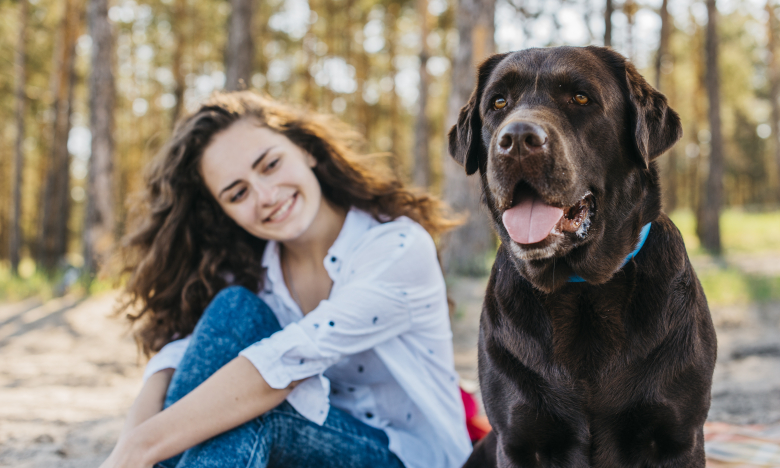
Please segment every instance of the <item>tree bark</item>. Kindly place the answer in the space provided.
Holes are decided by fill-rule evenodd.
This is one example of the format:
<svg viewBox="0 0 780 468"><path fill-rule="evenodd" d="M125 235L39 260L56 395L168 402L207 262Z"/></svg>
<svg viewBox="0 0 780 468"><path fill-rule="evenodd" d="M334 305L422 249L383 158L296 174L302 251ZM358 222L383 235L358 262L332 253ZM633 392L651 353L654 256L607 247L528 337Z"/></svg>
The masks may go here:
<svg viewBox="0 0 780 468"><path fill-rule="evenodd" d="M767 0L766 5L766 9L768 16L767 24L768 40L767 46L769 53L768 71L770 88L771 120L770 124L771 128L773 147L777 173L776 200L780 201L780 104L777 102L780 97L780 73L777 54L776 23L776 18L772 4L772 0Z"/></svg>
<svg viewBox="0 0 780 468"><path fill-rule="evenodd" d="M395 63L396 54L396 48L398 37L398 29L397 22L399 10L399 4L394 1L387 6L387 14L386 27L388 43L389 69L389 75L393 80L393 86L390 95L388 114L390 133L391 168L399 178L405 173L405 165L400 150L400 122L399 99L395 83L395 78L397 71Z"/></svg>
<svg viewBox="0 0 780 468"><path fill-rule="evenodd" d="M253 0L230 0L232 10L228 23L228 39L225 56L225 64L226 76L225 89L231 91L247 89L250 85L253 66L254 46L251 35L252 31Z"/></svg>
<svg viewBox="0 0 780 468"><path fill-rule="evenodd" d="M664 90L663 67L665 62L671 60L671 56L669 53L669 43L671 31L670 18L668 11L668 0L663 0L659 13L661 21L661 27L659 36L659 46L655 61L655 85L658 90L665 92L672 102L671 96L674 90L672 89ZM675 146L668 152L665 169L663 176L663 183L664 207L667 212L673 211L677 205L677 150Z"/></svg>
<svg viewBox="0 0 780 468"><path fill-rule="evenodd" d="M416 186L427 189L431 182L431 164L429 152L430 131L427 113L428 107L428 90L430 81L426 66L429 56L429 49L427 43L427 37L429 33L428 22L428 0L417 0L418 15L420 19L420 35L421 45L419 73L420 80L419 84L418 109L415 131L415 146L414 153L415 157L413 181Z"/></svg>
<svg viewBox="0 0 780 468"><path fill-rule="evenodd" d="M606 0L605 17L604 15L605 22L604 45L606 47L611 47L612 43L612 14L614 10L613 1L611 0Z"/></svg>
<svg viewBox="0 0 780 468"><path fill-rule="evenodd" d="M22 240L21 223L21 194L23 167L24 163L23 144L25 133L25 126L24 122L26 102L25 86L26 82L25 70L26 52L26 32L29 13L29 5L27 0L19 0L19 30L17 47L15 57L16 106L15 110L16 130L16 136L14 154L14 160L12 226L9 246L10 250L9 254L12 274L17 275L20 261Z"/></svg>
<svg viewBox="0 0 780 468"><path fill-rule="evenodd" d="M115 87L112 65L113 44L114 40L111 25L108 18L108 0L90 0L88 12L89 30L93 41L91 61L92 69L89 81L90 97L90 127L92 136L87 187L87 204L85 216L84 239L84 251L85 271L91 275L95 273L100 264L110 252L114 243L114 231L115 223L113 181L114 149L113 130L114 124Z"/></svg>
<svg viewBox="0 0 780 468"><path fill-rule="evenodd" d="M655 85L658 90L661 90L662 86L662 68L665 59L669 59L668 55L669 53L670 21L668 10L668 0L663 0L659 12L659 16L661 20L661 25L659 41L659 46L655 61L655 75L656 81Z"/></svg>
<svg viewBox="0 0 780 468"><path fill-rule="evenodd" d="M707 0L708 22L706 32L706 45L707 71L706 84L709 106L708 116L709 120L711 137L710 141L709 170L705 191L701 206L700 225L699 233L702 246L712 254L718 255L722 254L722 248L720 234L719 215L723 202L723 178L724 170L723 143L721 129L719 85L717 19L718 14L715 0Z"/></svg>
<svg viewBox="0 0 780 468"><path fill-rule="evenodd" d="M442 261L445 271L450 274L471 275L477 276L486 274L488 267L487 256L496 244L488 214L481 204L482 194L478 175L467 177L464 168L457 164L448 154L445 145L443 169L445 178L443 194L445 200L458 212L468 215L467 224L456 230L445 239L442 252ZM456 21L459 38L459 42L452 66L452 88L449 96L446 123L447 130L456 123L460 109L468 101L476 80L476 66L495 51L494 31L495 0L459 0Z"/></svg>
<svg viewBox="0 0 780 468"><path fill-rule="evenodd" d="M172 126L174 128L184 109L184 92L186 87L184 74L182 68L183 57L186 42L185 31L185 25L188 24L187 15L186 0L175 0L173 11L175 20L172 27L175 39L175 46L172 63L172 72L175 84L174 94L175 98L175 103L172 114Z"/></svg>
<svg viewBox="0 0 780 468"><path fill-rule="evenodd" d="M69 168L70 158L67 147L72 109L72 100L75 77L75 47L77 38L80 33L80 9L77 0L66 0L55 50L52 84L54 120L52 128L50 157L44 190L41 223L39 234L39 264L48 272L53 272L66 253L68 236L68 222L70 210L70 179Z"/></svg>

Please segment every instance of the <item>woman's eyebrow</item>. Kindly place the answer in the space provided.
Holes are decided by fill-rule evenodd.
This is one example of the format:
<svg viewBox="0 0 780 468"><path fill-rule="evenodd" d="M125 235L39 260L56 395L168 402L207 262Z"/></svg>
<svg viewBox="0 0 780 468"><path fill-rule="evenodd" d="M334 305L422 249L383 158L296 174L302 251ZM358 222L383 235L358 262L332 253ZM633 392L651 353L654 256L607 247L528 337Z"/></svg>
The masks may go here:
<svg viewBox="0 0 780 468"><path fill-rule="evenodd" d="M256 159L252 164L251 167L253 170L274 147L275 149L275 145L265 149ZM236 180L221 190L218 195L218 199L226 191L230 189L240 182Z"/></svg>
<svg viewBox="0 0 780 468"><path fill-rule="evenodd" d="M264 150L253 163L251 167L253 169L258 165L267 154L268 152L274 148L275 148L275 145L273 145Z"/></svg>

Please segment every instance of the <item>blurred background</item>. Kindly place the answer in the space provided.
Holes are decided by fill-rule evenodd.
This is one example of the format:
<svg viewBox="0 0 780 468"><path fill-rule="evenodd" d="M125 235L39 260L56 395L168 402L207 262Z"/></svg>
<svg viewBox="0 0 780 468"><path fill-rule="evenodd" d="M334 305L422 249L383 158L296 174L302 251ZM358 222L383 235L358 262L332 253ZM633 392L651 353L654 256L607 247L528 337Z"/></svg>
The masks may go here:
<svg viewBox="0 0 780 468"><path fill-rule="evenodd" d="M494 52L560 45L608 45L630 58L682 116L684 138L659 160L666 209L680 229L709 300L720 338L719 360L710 419L738 424L780 422L780 100L778 0L107 0L0 0L0 272L0 466L88 466L110 451L125 409L140 385L138 358L121 322L109 320L117 278L97 273L127 228L128 198L142 189L144 168L170 135L175 122L218 90L249 89L340 117L365 135L365 152L379 154L402 179L445 198L458 212L469 214L469 223L442 241L442 259L456 307L454 318L456 364L467 386L476 382L476 332L484 287L497 242L479 205L478 178L468 178L447 154L446 135L474 86L475 66Z"/></svg>
<svg viewBox="0 0 780 468"><path fill-rule="evenodd" d="M780 164L777 44L778 6L775 0L600 0L148 0L0 0L0 110L0 299L17 299L59 283L58 293L80 276L89 276L126 230L127 200L143 183L144 167L169 136L175 121L217 90L250 89L322 112L334 113L366 135L366 152L386 154L387 163L405 180L442 196L459 211L471 213L471 223L448 240L443 263L450 274L484 275L496 244L467 186L475 187L448 158L445 136L473 87L475 66L491 53L556 45L609 45L633 60L650 82L663 91L683 119L685 136L661 161L665 209L680 225L693 252L709 252L715 255L780 249ZM778 300L780 286L762 294Z"/></svg>

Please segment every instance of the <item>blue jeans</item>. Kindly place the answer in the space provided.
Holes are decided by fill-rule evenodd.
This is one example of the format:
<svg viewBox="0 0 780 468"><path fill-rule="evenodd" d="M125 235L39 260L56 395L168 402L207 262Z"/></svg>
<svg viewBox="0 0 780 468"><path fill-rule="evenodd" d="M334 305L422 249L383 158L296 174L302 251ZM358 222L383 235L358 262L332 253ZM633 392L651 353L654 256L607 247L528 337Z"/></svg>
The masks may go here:
<svg viewBox="0 0 780 468"><path fill-rule="evenodd" d="M331 467L335 468L368 467L403 467L402 462L388 448L389 441L384 431L368 426L341 410L331 407L324 425L320 426L306 419L285 401L274 409L244 424L193 447L181 454L158 464L158 468L244 467L249 468L282 467ZM180 365L174 373L166 398L165 407L169 406L191 391L224 365L236 357L241 350L281 329L273 312L262 300L245 288L233 286L219 292L205 311L194 330L191 341Z"/></svg>

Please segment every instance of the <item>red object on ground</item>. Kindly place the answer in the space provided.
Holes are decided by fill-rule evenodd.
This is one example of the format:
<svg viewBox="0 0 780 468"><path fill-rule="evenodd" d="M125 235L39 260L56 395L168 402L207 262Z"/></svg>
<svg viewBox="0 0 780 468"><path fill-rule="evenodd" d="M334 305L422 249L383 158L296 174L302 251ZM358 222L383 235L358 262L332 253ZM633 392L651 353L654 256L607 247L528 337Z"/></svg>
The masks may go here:
<svg viewBox="0 0 780 468"><path fill-rule="evenodd" d="M465 410L467 429L472 443L475 443L480 440L491 431L491 427L486 416L482 415L479 415L479 408L476 400L473 395L465 391L461 388L460 390Z"/></svg>

